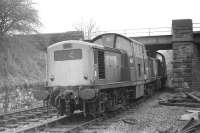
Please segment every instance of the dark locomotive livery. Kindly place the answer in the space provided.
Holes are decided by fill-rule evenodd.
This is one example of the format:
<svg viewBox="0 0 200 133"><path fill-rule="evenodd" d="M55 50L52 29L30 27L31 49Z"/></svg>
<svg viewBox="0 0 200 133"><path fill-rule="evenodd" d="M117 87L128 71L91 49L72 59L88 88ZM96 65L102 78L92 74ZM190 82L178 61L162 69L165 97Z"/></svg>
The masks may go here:
<svg viewBox="0 0 200 133"><path fill-rule="evenodd" d="M50 104L57 108L61 115L66 114L72 114L74 111L79 110L83 111L85 115L97 115L107 111L114 110L123 106L129 101L139 98L146 95L151 95L156 89L160 89L165 85L166 77L166 68L165 59L162 54L155 52L147 52L144 45L136 41L119 34L112 33L108 33L97 36L89 42L83 41L65 41L54 44L48 47L47 81L48 87L51 91L49 97Z"/></svg>

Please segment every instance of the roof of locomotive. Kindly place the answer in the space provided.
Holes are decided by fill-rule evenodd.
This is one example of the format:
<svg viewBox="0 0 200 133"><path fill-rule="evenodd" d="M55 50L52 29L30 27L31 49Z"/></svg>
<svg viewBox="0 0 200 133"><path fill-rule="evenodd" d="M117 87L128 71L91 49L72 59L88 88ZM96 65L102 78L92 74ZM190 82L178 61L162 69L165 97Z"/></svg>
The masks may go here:
<svg viewBox="0 0 200 133"><path fill-rule="evenodd" d="M63 41L55 43L49 46L48 49L62 45L68 43L73 43L71 44L75 43L78 43L79 44L88 46L98 48L104 48L104 46L98 44L86 42L87 41L73 40L66 40L68 41Z"/></svg>
<svg viewBox="0 0 200 133"><path fill-rule="evenodd" d="M118 53L124 53L124 50L112 48L103 46L103 45L93 43L79 40L66 40L68 41L63 41L55 43L49 46L47 49L51 49L51 48L55 47L68 43L73 43L71 44L76 43L83 45L95 48L102 49L109 51L114 51Z"/></svg>
<svg viewBox="0 0 200 133"><path fill-rule="evenodd" d="M141 45L145 45L143 44L142 43L130 38L125 36L121 34L115 33L103 33L105 34L101 34L95 37L91 40L89 41L92 42L93 42L102 37L102 36L111 35L119 36L128 40L131 42L134 42Z"/></svg>

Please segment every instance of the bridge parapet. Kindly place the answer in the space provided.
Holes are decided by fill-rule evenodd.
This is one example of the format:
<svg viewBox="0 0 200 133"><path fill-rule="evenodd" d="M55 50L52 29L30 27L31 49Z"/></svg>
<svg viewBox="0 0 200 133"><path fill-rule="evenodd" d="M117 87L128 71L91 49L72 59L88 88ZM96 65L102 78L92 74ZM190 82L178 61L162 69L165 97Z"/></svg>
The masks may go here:
<svg viewBox="0 0 200 133"><path fill-rule="evenodd" d="M147 50L153 51L162 50L167 50L172 49L172 36L170 35L164 35L160 36L151 36L135 37L129 37L136 40L144 44L145 44Z"/></svg>
<svg viewBox="0 0 200 133"><path fill-rule="evenodd" d="M129 38L134 39L144 44L145 44L145 45L148 51L149 50L153 51L162 50L171 50L172 48L173 38L172 40L172 35L161 35L157 36L147 36L135 37L131 37ZM200 32L194 32L193 30L193 41L195 44L200 46Z"/></svg>

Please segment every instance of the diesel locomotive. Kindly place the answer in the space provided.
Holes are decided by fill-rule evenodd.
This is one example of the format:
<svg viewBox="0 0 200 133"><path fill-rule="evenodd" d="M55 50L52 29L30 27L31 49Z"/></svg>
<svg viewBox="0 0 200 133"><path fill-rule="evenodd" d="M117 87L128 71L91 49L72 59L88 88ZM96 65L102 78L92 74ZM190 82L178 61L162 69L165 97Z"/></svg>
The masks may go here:
<svg viewBox="0 0 200 133"><path fill-rule="evenodd" d="M122 35L114 33L108 33L106 34L102 34L89 41L72 40L59 42L48 47L47 52L47 78L48 88L50 91L49 100L50 104L56 107L61 115L68 114L72 114L77 110L83 111L84 115L93 115L93 116L122 107L130 101L148 95L152 95L153 92L164 87L167 75L166 72L166 65L164 56L157 52L147 52L144 45L141 43Z"/></svg>

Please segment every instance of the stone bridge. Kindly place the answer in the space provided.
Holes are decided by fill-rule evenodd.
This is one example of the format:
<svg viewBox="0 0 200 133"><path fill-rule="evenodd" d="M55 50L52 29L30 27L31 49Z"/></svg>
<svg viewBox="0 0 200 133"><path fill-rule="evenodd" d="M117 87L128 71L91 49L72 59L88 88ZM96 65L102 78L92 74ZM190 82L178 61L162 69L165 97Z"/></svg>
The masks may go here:
<svg viewBox="0 0 200 133"><path fill-rule="evenodd" d="M193 27L192 20L190 19L183 19L179 20L173 20L172 23L172 35L152 36L134 37L130 37L146 45L147 50L153 51L162 50L168 50L172 49L173 51L173 84L174 86L179 88L184 86L187 85L191 88L196 89L200 89L200 32L193 32Z"/></svg>

